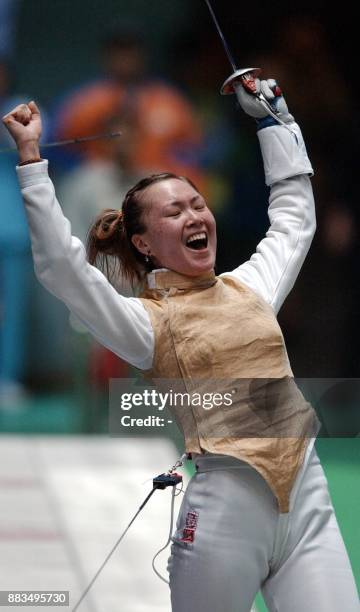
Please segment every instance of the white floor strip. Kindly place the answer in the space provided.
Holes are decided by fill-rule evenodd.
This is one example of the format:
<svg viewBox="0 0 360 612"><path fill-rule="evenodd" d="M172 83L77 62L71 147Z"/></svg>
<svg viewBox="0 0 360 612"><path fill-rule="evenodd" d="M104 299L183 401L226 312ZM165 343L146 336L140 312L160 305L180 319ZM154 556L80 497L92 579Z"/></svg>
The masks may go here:
<svg viewBox="0 0 360 612"><path fill-rule="evenodd" d="M117 439L105 437L40 437L2 436L0 440L0 490L2 501L0 505L0 590L70 590L71 604L75 604L80 595L151 488L151 482L143 482L168 469L176 460L177 452L171 443L163 439ZM169 526L170 494L169 490L156 492L125 538L84 602L79 606L79 612L163 612L170 612L169 588L157 578L151 568L152 555L166 542ZM158 564L160 571L166 575L166 564L169 552L165 551ZM11 607L11 611L24 611L19 607ZM55 608L41 607L44 612ZM181 500L181 495L177 501L177 510Z"/></svg>

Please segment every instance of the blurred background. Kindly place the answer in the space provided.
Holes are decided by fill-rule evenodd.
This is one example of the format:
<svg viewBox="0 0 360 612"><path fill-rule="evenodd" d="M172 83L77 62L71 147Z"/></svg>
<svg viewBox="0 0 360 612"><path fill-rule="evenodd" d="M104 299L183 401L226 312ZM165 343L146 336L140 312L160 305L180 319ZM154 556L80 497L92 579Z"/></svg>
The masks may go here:
<svg viewBox="0 0 360 612"><path fill-rule="evenodd" d="M72 223L73 233L85 240L87 230L99 210L109 207L119 208L126 190L140 177L154 171L168 170L188 175L205 194L217 218L219 239L217 273L231 269L249 257L268 227L266 190L254 122L237 109L234 97L222 98L218 91L231 70L206 7L202 0L132 0L51 0L0 0L0 111L2 116L19 102L35 99L44 114L44 141L79 137L121 129L124 137L46 151L62 208ZM279 316L294 374L305 379L356 379L359 375L358 347L360 340L359 223L357 164L359 121L355 68L357 24L349 3L332 7L322 2L293 2L289 5L248 5L225 0L212 2L239 66L261 66L265 77L277 77L292 113L300 124L315 172L313 183L317 207L318 230L303 270ZM70 317L65 307L43 289L34 278L28 231L15 176L16 154L0 155L0 323L0 428L4 440L22 440L25 434L50 436L58 433L93 441L95 454L100 435L107 434L108 379L134 376L136 372L93 341ZM346 395L353 416L351 430L333 425L342 422L343 413L333 410L318 444L357 579L360 584L360 513L358 385L355 392ZM4 129L0 126L0 148L11 144ZM6 443L11 464L11 444ZM173 458L176 447L166 457Z"/></svg>

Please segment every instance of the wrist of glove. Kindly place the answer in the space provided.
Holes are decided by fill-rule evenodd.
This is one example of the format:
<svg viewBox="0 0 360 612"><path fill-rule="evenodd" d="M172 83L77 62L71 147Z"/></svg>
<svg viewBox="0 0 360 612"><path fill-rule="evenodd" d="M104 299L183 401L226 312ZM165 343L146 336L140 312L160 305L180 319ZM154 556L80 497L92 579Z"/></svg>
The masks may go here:
<svg viewBox="0 0 360 612"><path fill-rule="evenodd" d="M256 88L256 95L247 92L240 81L238 83L234 83L234 87L238 101L242 109L250 116L256 120L258 130L274 125L281 125L269 113L266 107L266 102L270 105L271 109L282 122L288 124L294 123L294 118L289 112L287 104L275 79L262 80L255 78Z"/></svg>

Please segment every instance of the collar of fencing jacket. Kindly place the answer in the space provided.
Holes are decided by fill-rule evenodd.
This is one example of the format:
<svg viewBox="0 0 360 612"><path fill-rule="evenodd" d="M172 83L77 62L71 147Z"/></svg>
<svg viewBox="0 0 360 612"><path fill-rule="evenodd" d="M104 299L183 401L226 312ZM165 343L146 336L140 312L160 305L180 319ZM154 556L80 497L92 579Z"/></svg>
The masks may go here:
<svg viewBox="0 0 360 612"><path fill-rule="evenodd" d="M193 277L181 274L174 271L163 268L161 269L154 270L147 275L147 287L150 289L169 289L173 288L182 289L186 289L198 287L206 288L215 284L216 278L214 270L205 273L198 276Z"/></svg>

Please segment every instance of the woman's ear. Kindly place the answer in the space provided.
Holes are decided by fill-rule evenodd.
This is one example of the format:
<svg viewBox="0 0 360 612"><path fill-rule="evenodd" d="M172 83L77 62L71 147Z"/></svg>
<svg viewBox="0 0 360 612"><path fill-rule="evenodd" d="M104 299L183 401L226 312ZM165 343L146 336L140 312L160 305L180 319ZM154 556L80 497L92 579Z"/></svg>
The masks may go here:
<svg viewBox="0 0 360 612"><path fill-rule="evenodd" d="M150 250L148 243L144 240L142 235L138 234L134 234L131 238L132 243L138 251L144 255L148 254Z"/></svg>

